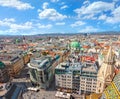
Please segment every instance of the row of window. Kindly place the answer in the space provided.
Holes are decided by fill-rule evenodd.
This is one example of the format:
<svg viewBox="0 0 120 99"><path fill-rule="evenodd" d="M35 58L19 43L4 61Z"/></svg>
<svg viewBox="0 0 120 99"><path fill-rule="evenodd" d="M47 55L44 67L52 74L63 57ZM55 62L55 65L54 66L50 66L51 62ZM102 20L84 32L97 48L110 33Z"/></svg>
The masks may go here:
<svg viewBox="0 0 120 99"><path fill-rule="evenodd" d="M70 84L73 84L71 82L67 82L59 81L58 83Z"/></svg>
<svg viewBox="0 0 120 99"><path fill-rule="evenodd" d="M92 84L94 82L90 81L87 81L81 80L81 84L82 83Z"/></svg>
<svg viewBox="0 0 120 99"><path fill-rule="evenodd" d="M86 80L90 81L94 80L92 81L97 81L97 79L87 78L85 78L81 77L82 80Z"/></svg>
<svg viewBox="0 0 120 99"><path fill-rule="evenodd" d="M89 88L81 87L81 90L86 90L93 91L91 90L96 91L95 87L93 90L93 88Z"/></svg>

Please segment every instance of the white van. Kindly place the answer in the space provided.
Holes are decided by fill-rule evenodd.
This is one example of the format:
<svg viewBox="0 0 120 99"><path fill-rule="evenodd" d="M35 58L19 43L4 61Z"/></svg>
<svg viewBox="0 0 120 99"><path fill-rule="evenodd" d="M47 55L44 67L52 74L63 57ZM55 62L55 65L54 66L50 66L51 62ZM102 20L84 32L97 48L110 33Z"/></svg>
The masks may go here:
<svg viewBox="0 0 120 99"><path fill-rule="evenodd" d="M30 88L26 88L31 91L35 91L37 92L41 89L37 87L35 87L37 88L33 87L28 87Z"/></svg>

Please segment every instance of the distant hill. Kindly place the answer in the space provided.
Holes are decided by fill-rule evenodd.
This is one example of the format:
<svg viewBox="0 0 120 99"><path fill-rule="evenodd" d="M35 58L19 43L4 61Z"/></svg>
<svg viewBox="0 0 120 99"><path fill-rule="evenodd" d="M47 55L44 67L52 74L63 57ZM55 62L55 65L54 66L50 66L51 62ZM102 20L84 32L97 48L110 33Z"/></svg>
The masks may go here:
<svg viewBox="0 0 120 99"><path fill-rule="evenodd" d="M28 35L24 35L26 36L58 36L67 35L65 36L70 35L79 35L77 34L82 35L86 34L95 35L120 35L120 31L106 31L108 32L104 31L106 32L96 32L82 33L48 33L42 34ZM23 36L23 35L0 35L0 37L12 37L15 36L13 37Z"/></svg>

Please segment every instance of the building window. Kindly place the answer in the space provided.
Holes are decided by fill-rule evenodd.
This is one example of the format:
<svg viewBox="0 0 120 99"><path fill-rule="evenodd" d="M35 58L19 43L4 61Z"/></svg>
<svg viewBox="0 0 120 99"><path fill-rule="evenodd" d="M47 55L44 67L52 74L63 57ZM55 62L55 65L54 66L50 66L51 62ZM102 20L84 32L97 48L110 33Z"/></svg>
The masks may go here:
<svg viewBox="0 0 120 99"><path fill-rule="evenodd" d="M97 86L92 86L95 88Z"/></svg>
<svg viewBox="0 0 120 99"><path fill-rule="evenodd" d="M100 88L99 91L100 93Z"/></svg>

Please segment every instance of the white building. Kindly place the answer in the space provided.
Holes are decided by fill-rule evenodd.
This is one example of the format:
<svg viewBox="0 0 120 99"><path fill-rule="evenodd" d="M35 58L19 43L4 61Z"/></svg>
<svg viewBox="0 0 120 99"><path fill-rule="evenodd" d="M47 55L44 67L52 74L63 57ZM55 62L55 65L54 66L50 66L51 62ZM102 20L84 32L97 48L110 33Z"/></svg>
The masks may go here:
<svg viewBox="0 0 120 99"><path fill-rule="evenodd" d="M97 75L98 69L96 64L94 63L83 63L85 64L77 63L69 63L65 62L67 63L62 63L58 65L55 69L55 75L56 87L58 90L68 92L82 94L80 93L85 93L96 92Z"/></svg>

